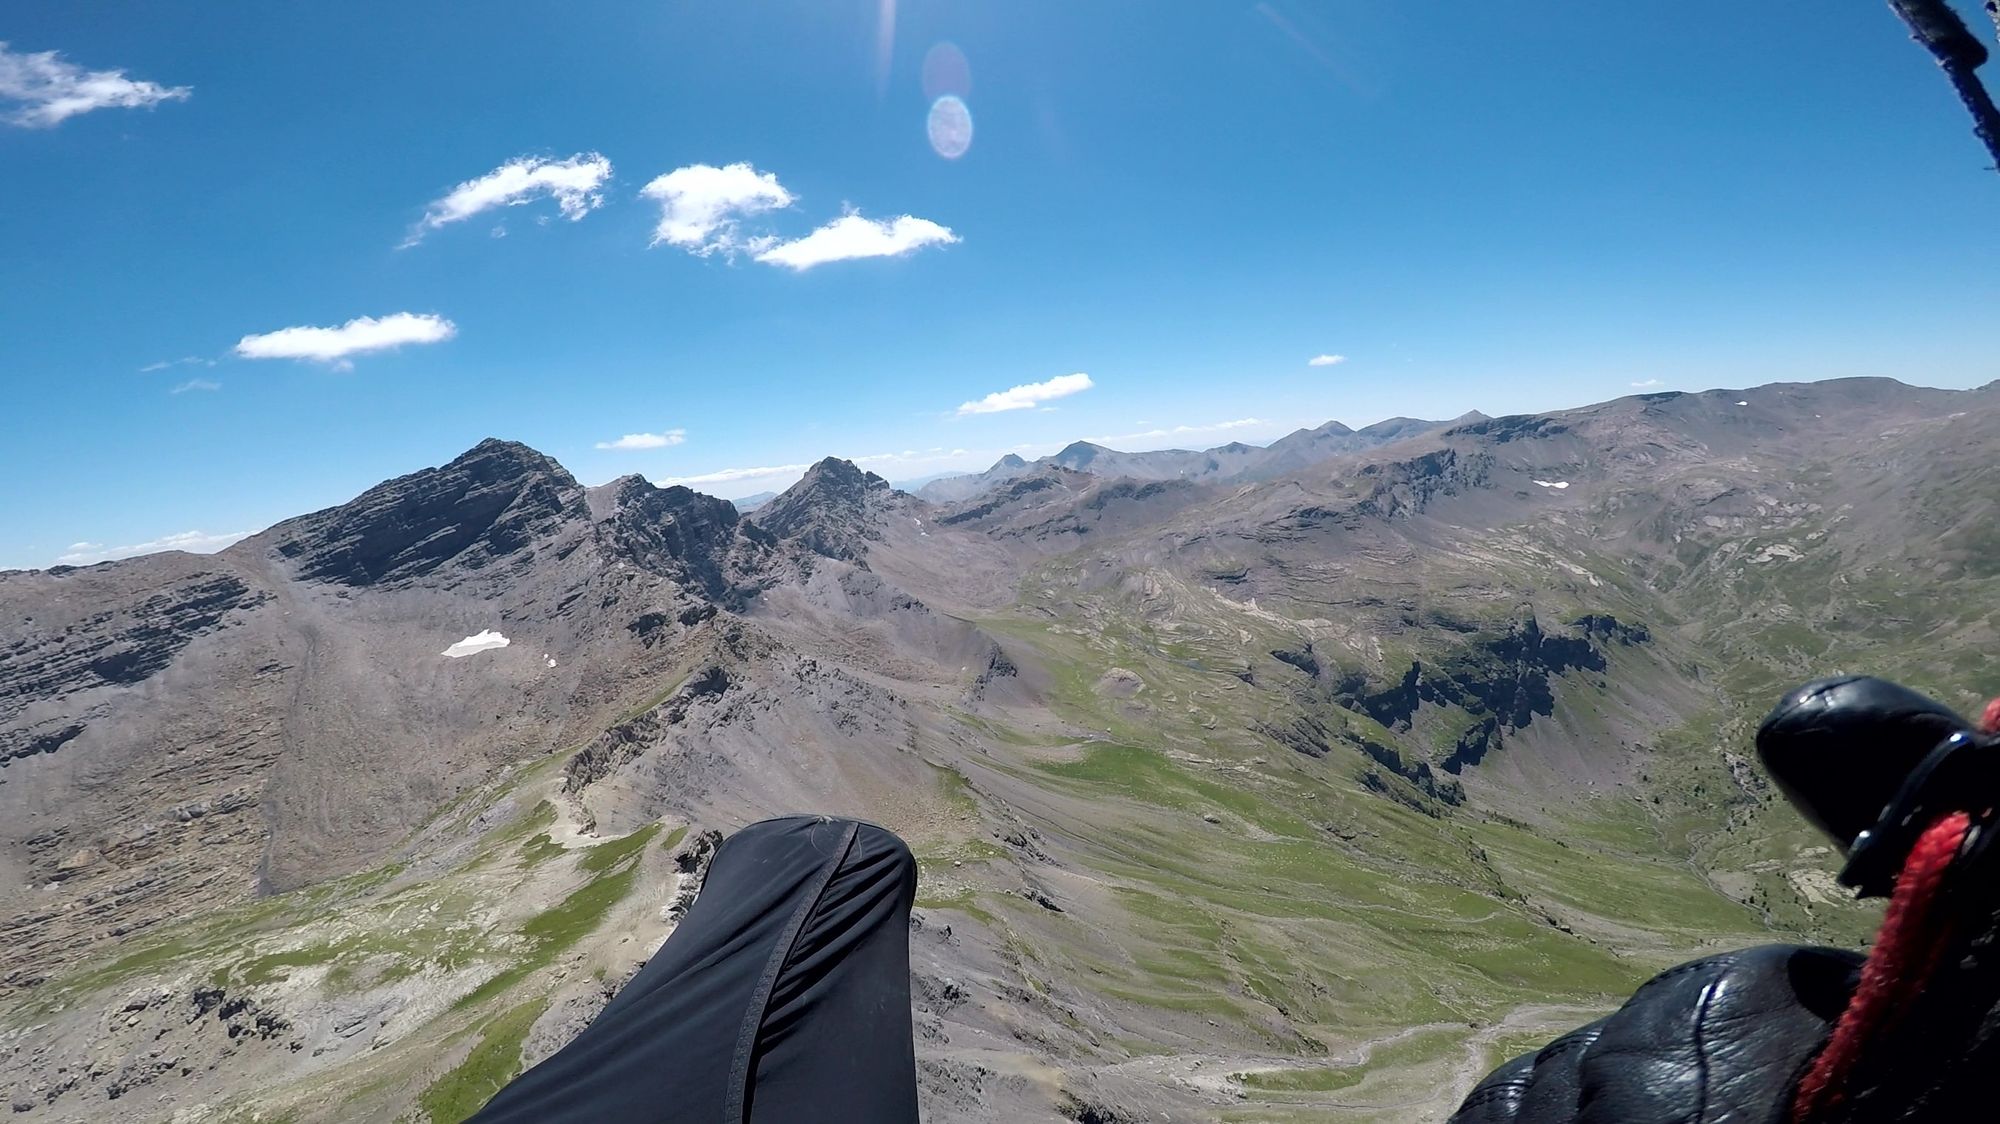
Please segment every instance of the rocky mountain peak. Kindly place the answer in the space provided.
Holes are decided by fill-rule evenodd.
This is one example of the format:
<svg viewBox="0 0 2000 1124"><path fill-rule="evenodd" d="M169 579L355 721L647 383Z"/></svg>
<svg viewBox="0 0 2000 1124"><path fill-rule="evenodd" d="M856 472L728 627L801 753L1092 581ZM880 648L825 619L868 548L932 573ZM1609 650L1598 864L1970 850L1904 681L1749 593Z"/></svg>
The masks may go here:
<svg viewBox="0 0 2000 1124"><path fill-rule="evenodd" d="M1007 453L996 463L995 468L1020 469L1027 467L1028 462L1017 454Z"/></svg>
<svg viewBox="0 0 2000 1124"><path fill-rule="evenodd" d="M521 442L488 437L444 466L440 471L456 471L469 474L478 479L491 482L534 476L553 476L572 488L576 482L557 461Z"/></svg>
<svg viewBox="0 0 2000 1124"><path fill-rule="evenodd" d="M754 525L782 539L795 539L812 552L853 561L860 557L866 541L878 537L880 508L896 493L885 479L848 461L829 457L809 468L799 482L746 517Z"/></svg>
<svg viewBox="0 0 2000 1124"><path fill-rule="evenodd" d="M1427 432L1437 427L1437 423L1420 419L1399 416L1386 419L1364 427L1357 432L1362 437L1385 443Z"/></svg>
<svg viewBox="0 0 2000 1124"><path fill-rule="evenodd" d="M299 578L360 586L398 583L428 574L452 563L470 571L528 547L537 539L553 533L568 514L582 514L583 489L557 462L523 444L489 438L444 466L422 470L375 486L348 503L281 523L246 543L247 550L263 549L290 563Z"/></svg>
<svg viewBox="0 0 2000 1124"><path fill-rule="evenodd" d="M850 461L834 457L827 457L809 468L799 482L780 496L780 500L797 494L812 493L824 495L845 494L858 495L870 490L889 489L888 481L878 475L861 469Z"/></svg>
<svg viewBox="0 0 2000 1124"><path fill-rule="evenodd" d="M742 550L756 550L761 542L741 542L737 534L742 518L732 503L677 485L659 488L635 473L590 490L590 507L598 540L611 555L647 571L668 576L684 587L696 588L711 601L733 605L741 589L732 563Z"/></svg>
<svg viewBox="0 0 2000 1124"><path fill-rule="evenodd" d="M1058 452L1051 460L1054 464L1073 469L1082 469L1103 455L1114 451L1102 446L1086 441L1076 441Z"/></svg>

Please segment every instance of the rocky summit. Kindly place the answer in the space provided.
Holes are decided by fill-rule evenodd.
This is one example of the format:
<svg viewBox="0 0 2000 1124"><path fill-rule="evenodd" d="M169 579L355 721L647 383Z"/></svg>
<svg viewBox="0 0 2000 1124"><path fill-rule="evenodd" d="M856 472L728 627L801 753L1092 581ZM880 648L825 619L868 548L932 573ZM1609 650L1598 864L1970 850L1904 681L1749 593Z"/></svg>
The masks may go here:
<svg viewBox="0 0 2000 1124"><path fill-rule="evenodd" d="M1271 445L1129 454L1086 443L910 493L831 458L747 517L726 501L629 476L590 489L532 448L496 440L210 555L169 554L0 577L0 1084L18 1121L456 1120L580 1029L672 930L718 838L752 819L801 809L864 816L901 832L922 866L911 938L923 1113L928 1121L1441 1120L1487 1068L1609 1008L1654 970L1709 950L1788 938L1857 943L1874 921L1832 882L1839 858L1774 795L1748 758L1749 723L1791 682L1845 670L1892 675L1966 708L1993 676L2000 393L1852 380L1638 397L1542 415L1304 429Z"/></svg>

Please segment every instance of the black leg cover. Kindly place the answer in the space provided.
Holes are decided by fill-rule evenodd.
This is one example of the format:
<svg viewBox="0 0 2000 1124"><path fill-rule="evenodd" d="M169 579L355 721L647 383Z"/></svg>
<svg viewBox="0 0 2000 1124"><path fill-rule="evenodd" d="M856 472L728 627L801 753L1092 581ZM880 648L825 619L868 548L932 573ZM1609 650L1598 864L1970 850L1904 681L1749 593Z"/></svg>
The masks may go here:
<svg viewBox="0 0 2000 1124"><path fill-rule="evenodd" d="M914 1124L918 1120L909 985L908 919L917 880L915 861L901 839L877 825L823 817L790 817L751 824L724 842L715 855L703 891L677 929L644 968L572 1043L501 1090L473 1119L478 1124L792 1124Z"/></svg>

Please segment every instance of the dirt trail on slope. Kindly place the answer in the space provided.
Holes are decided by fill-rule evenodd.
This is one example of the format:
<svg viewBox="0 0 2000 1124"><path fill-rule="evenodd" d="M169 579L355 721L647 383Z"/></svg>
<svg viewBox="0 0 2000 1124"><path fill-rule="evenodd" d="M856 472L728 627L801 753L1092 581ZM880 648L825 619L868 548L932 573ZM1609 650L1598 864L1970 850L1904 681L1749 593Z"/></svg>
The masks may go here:
<svg viewBox="0 0 2000 1124"><path fill-rule="evenodd" d="M1140 1057L1104 1066L1099 1071L1103 1076L1125 1077L1152 1084L1176 1086L1196 1094L1213 1107L1240 1106L1257 1102L1256 1090L1248 1090L1240 1078L1246 1074L1330 1068L1366 1067L1379 1052L1427 1033L1442 1031L1468 1032L1456 1050L1430 1059L1380 1072L1394 1074L1385 1093L1401 1089L1428 1089L1429 1093L1400 1099L1336 1099L1336 1092L1317 1100L1310 1093L1286 1094L1282 1103L1287 1109L1333 1111L1334 1115L1368 1119L1385 1113L1412 1124L1433 1124L1445 1120L1492 1065L1486 1050L1505 1036L1546 1034L1550 1039L1601 1014L1594 1008L1567 1005L1527 1004L1515 1007L1499 1020L1476 1030L1463 1023L1437 1022L1415 1025L1363 1041L1323 1058L1237 1054L1183 1054Z"/></svg>

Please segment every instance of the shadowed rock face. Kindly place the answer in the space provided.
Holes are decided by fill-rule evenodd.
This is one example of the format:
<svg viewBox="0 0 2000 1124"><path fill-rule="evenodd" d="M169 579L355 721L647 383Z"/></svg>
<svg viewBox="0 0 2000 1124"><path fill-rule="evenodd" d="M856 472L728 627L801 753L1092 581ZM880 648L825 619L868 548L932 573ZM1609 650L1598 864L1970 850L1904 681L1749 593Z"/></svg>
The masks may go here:
<svg viewBox="0 0 2000 1124"><path fill-rule="evenodd" d="M525 549L538 538L550 534L564 517L576 515L582 496L576 481L552 460L519 443L488 439L449 464L385 482L338 508L282 523L259 537L302 578L354 586L391 585L408 582L450 565L474 571Z"/></svg>
<svg viewBox="0 0 2000 1124"><path fill-rule="evenodd" d="M696 590L714 603L737 606L748 588L738 567L731 564L738 552L766 545L768 537L745 525L732 504L679 486L659 488L634 475L609 483L611 512L597 523L597 534L608 553Z"/></svg>
<svg viewBox="0 0 2000 1124"><path fill-rule="evenodd" d="M790 540L819 555L850 561L861 559L868 542L880 539L883 510L896 494L886 480L847 461L829 457L813 466L797 484L753 512L749 522L779 539Z"/></svg>
<svg viewBox="0 0 2000 1124"><path fill-rule="evenodd" d="M16 758L52 753L81 735L86 727L62 701L106 688L137 685L166 668L191 641L229 625L233 611L254 607L269 598L229 571L178 574L132 596L108 579L110 572L70 571L64 575L30 573L11 575L0 591L31 601L72 589L69 604L23 613L0 658L0 769ZM38 719L28 714L31 708L48 716ZM83 613L63 612L88 605Z"/></svg>
<svg viewBox="0 0 2000 1124"><path fill-rule="evenodd" d="M1644 628L1624 625L1607 614L1591 614L1574 622L1578 635L1547 634L1531 616L1498 634L1473 635L1428 661L1413 661L1396 681L1384 685L1363 671L1349 671L1330 685L1333 698L1341 705L1360 712L1393 729L1407 730L1424 705L1458 708L1478 719L1438 763L1445 772L1457 774L1499 746L1502 738L1555 713L1557 681L1567 673L1580 670L1604 673L1608 666L1603 644L1643 644L1649 636ZM1460 631L1455 622L1440 622L1450 631Z"/></svg>

